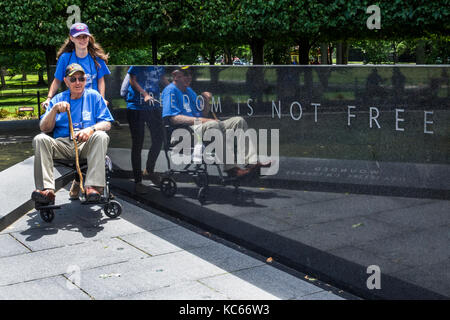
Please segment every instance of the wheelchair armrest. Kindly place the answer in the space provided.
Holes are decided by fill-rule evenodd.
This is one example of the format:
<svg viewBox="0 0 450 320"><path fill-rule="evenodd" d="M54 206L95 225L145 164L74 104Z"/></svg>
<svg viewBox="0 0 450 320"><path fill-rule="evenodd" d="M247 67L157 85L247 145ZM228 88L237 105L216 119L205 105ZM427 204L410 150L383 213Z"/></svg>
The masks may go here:
<svg viewBox="0 0 450 320"><path fill-rule="evenodd" d="M76 166L76 162L75 159L54 159L54 163L57 164L68 167L74 167ZM80 166L86 165L87 163L87 159L81 158L83 159L79 159L79 162Z"/></svg>
<svg viewBox="0 0 450 320"><path fill-rule="evenodd" d="M170 117L164 117L163 120L163 126L164 146L166 150L167 150L177 144L180 141L174 141L172 144L171 140L172 134L174 130L181 128L187 129L190 132L191 136L194 132L189 124L177 124L175 125L170 122Z"/></svg>

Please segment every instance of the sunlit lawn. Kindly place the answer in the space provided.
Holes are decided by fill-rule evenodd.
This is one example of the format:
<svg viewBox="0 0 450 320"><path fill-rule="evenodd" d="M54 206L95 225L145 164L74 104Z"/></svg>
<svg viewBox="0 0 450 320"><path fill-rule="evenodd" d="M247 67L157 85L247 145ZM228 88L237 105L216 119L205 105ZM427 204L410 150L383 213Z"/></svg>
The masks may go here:
<svg viewBox="0 0 450 320"><path fill-rule="evenodd" d="M48 90L47 85L41 86L38 85L38 74L29 74L26 81L21 81L22 75L17 75L10 79L9 75L5 77L6 83L6 87L0 89L0 109L8 111L8 115L5 117L0 117L0 120L9 120L21 118L17 114L19 107L34 107L33 115L37 118L38 108L38 104L37 91L39 91L41 96L45 98L47 96ZM30 112L25 112L26 118L29 118ZM44 73L44 81L47 81L47 77ZM40 99L43 101L43 98Z"/></svg>

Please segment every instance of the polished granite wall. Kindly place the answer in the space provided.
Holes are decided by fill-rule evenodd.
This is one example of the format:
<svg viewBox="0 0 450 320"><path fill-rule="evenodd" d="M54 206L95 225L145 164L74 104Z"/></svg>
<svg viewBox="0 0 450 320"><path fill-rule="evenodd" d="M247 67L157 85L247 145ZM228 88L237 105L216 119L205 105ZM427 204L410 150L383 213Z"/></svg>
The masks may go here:
<svg viewBox="0 0 450 320"><path fill-rule="evenodd" d="M258 133L265 130L268 134L269 153L273 144L278 142L280 163L279 178L284 179L297 179L364 184L373 184L424 187L449 190L448 183L442 183L449 174L450 126L450 86L449 81L450 67L442 65L436 66L346 66L192 66L193 78L191 87L198 93L209 91L213 94L212 108L220 119L237 115L244 117L248 123ZM115 116L123 123L127 123L125 115L126 101L120 95L120 86L130 66L109 66L111 73L106 79L106 97ZM131 147L131 140L119 138L120 142L111 140L111 147ZM166 78L171 82L174 66L164 66ZM271 141L270 133L278 129L278 141ZM149 148L147 141L143 148Z"/></svg>

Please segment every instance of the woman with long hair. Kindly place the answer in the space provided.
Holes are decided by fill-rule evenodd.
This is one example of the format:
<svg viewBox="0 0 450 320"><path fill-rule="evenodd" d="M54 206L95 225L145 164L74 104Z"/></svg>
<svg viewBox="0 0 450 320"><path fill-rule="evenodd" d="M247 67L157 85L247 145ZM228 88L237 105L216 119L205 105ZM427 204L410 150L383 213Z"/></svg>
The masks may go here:
<svg viewBox="0 0 450 320"><path fill-rule="evenodd" d="M111 73L106 64L109 57L103 50L101 46L95 40L94 36L89 33L88 26L83 23L74 23L70 29L69 36L59 50L57 54L57 64L53 82L50 87L47 98L42 105L45 109L52 98L57 92L63 80L66 67L72 63L77 63L82 66L86 73L86 89L93 89L98 91L105 98L105 85L104 76Z"/></svg>
<svg viewBox="0 0 450 320"><path fill-rule="evenodd" d="M83 23L75 23L70 27L69 36L59 50L57 54L57 64L53 82L50 87L47 98L42 104L45 110L48 106L50 101L57 92L65 76L66 67L70 64L75 63L80 64L85 72L86 83L85 89L92 89L97 90L105 99L105 83L104 76L111 73L106 64L108 60L108 55L104 52L102 48L95 40L94 36L90 33L87 25ZM72 183L69 193L70 199L78 199L80 190L79 182L75 179Z"/></svg>

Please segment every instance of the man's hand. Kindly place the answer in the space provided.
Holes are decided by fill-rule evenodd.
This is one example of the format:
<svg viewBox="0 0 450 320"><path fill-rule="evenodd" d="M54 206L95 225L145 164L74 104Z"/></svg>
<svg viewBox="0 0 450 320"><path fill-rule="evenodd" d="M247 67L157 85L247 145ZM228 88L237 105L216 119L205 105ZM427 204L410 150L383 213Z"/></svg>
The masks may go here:
<svg viewBox="0 0 450 320"><path fill-rule="evenodd" d="M205 103L209 104L211 102L212 94L211 92L205 92L207 91L201 93L201 94L205 100Z"/></svg>
<svg viewBox="0 0 450 320"><path fill-rule="evenodd" d="M211 107L211 103L212 95L210 92L205 92L207 91L201 93L202 98L203 96L204 102L204 108L202 114L204 117L208 117L210 112Z"/></svg>
<svg viewBox="0 0 450 320"><path fill-rule="evenodd" d="M144 95L144 103L148 103L152 105L154 105L155 101L156 103L157 101L153 96L146 92Z"/></svg>
<svg viewBox="0 0 450 320"><path fill-rule="evenodd" d="M78 131L75 135L75 137L78 142L85 142L93 135L94 131L91 127Z"/></svg>
<svg viewBox="0 0 450 320"><path fill-rule="evenodd" d="M61 113L65 112L70 109L70 104L68 102L64 101L58 103L53 106L54 107L51 109L56 111L54 112Z"/></svg>
<svg viewBox="0 0 450 320"><path fill-rule="evenodd" d="M43 102L41 104L41 108L42 106L44 113L48 107L51 100L52 99L48 98Z"/></svg>
<svg viewBox="0 0 450 320"><path fill-rule="evenodd" d="M214 119L210 118L206 118L202 117L200 118L198 119L200 119L202 123L213 121L215 122L219 122L219 120Z"/></svg>

